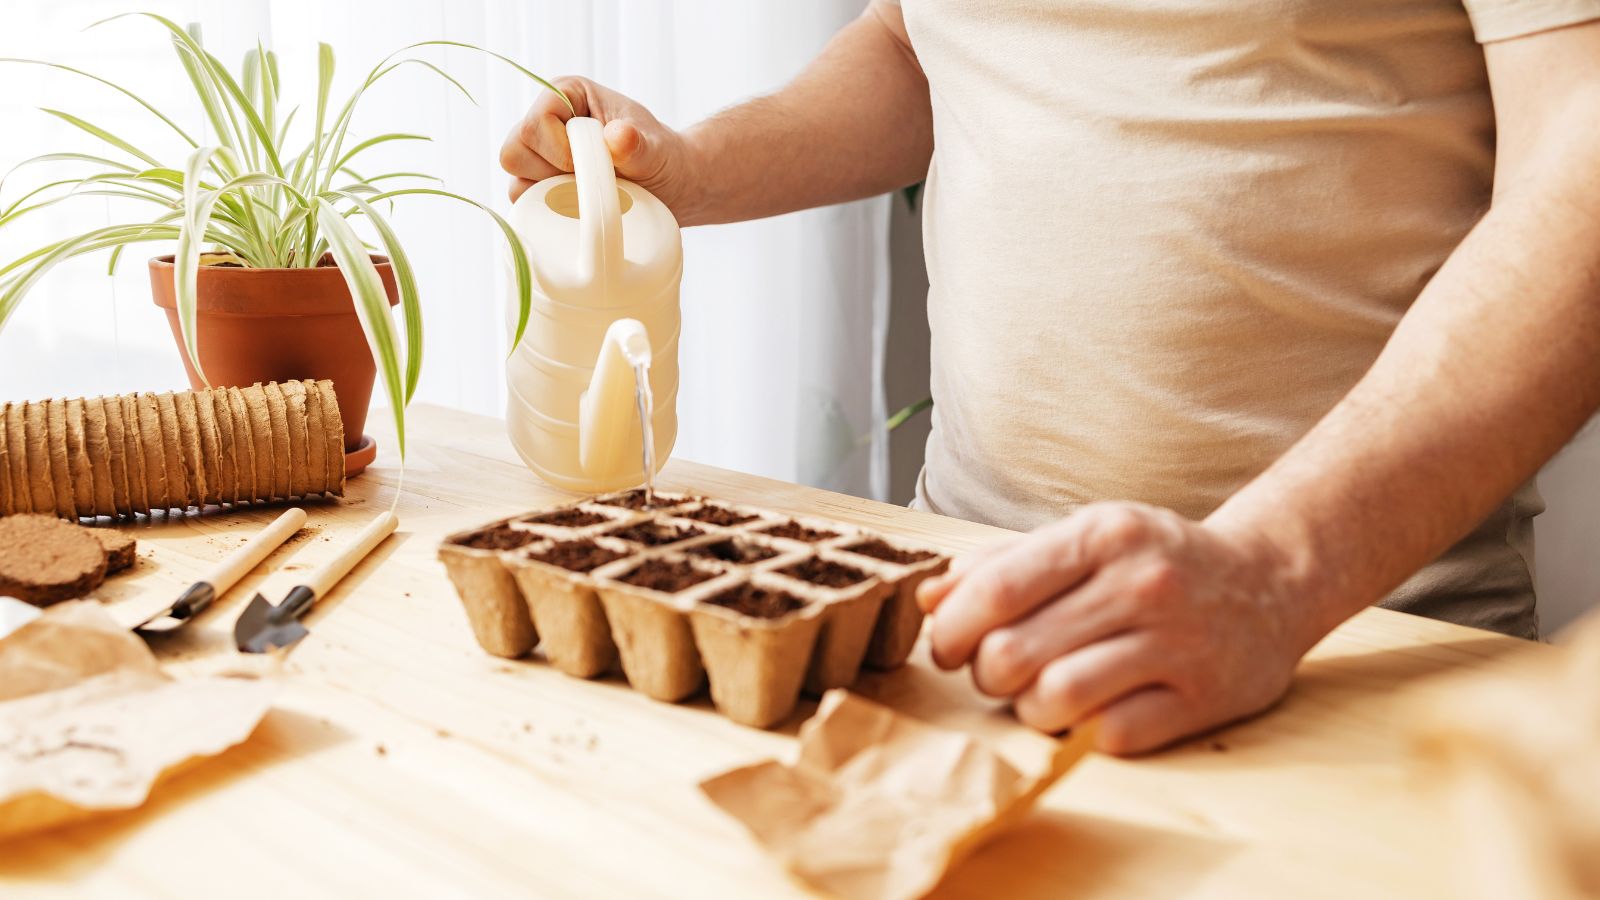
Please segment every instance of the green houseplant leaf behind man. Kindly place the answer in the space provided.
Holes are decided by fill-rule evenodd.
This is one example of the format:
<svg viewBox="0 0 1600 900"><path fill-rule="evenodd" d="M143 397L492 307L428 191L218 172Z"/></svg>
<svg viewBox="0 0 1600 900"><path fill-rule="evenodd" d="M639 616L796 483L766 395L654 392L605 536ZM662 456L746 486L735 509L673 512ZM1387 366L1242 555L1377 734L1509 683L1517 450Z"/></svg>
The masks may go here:
<svg viewBox="0 0 1600 900"><path fill-rule="evenodd" d="M873 195L926 179L925 224L936 411L917 503L927 509L1032 532L966 560L922 592L937 664L969 667L980 690L1012 700L1021 719L1052 732L1098 715L1103 750L1136 753L1263 709L1284 693L1299 657L1337 624L1372 602L1531 638L1537 633L1531 572L1531 517L1542 507L1530 480L1600 403L1600 0L1535 5L1511 0L1297 0L1280 3L1204 0L1180 4L875 0L790 86L677 132L627 98L581 78L558 81L580 113L600 118L621 173L657 193L686 225L743 220ZM514 191L571 167L554 95L541 97L502 148Z"/></svg>

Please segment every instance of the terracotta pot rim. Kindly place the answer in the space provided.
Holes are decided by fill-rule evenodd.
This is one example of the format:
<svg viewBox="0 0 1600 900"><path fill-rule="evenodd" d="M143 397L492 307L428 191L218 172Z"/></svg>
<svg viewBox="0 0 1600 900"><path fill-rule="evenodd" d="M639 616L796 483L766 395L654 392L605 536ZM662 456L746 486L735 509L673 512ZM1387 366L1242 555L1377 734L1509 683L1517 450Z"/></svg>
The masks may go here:
<svg viewBox="0 0 1600 900"><path fill-rule="evenodd" d="M250 277L247 273L276 274L283 276L294 274L311 275L327 272L338 272L338 266L265 268L232 266L205 265L201 267L201 272L220 273L231 276L236 274L245 277ZM150 258L149 262L150 268L173 268L175 264L175 254L168 254ZM389 257L378 254L369 254L370 258L379 269L391 269L392 265Z"/></svg>
<svg viewBox="0 0 1600 900"><path fill-rule="evenodd" d="M343 275L337 266L321 266L313 268L251 268L232 266L203 266L200 270L198 306L203 315L256 318L311 318L335 316L356 316ZM154 304L172 314L176 309L176 298L173 286L173 255L153 257L148 261ZM392 306L399 304L393 268L387 257L371 254Z"/></svg>

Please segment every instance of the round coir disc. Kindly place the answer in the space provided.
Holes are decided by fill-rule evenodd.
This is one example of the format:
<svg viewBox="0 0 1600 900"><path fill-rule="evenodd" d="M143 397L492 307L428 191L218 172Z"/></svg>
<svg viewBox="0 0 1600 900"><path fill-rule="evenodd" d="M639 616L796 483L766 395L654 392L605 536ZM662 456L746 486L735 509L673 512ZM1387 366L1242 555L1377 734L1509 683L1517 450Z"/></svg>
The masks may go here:
<svg viewBox="0 0 1600 900"><path fill-rule="evenodd" d="M107 575L114 575L131 567L135 563L137 546L135 538L126 532L103 527L84 529L100 543L107 558Z"/></svg>
<svg viewBox="0 0 1600 900"><path fill-rule="evenodd" d="M108 555L99 541L80 526L49 516L28 514L0 518L0 595L12 596L39 607L85 595L105 581Z"/></svg>

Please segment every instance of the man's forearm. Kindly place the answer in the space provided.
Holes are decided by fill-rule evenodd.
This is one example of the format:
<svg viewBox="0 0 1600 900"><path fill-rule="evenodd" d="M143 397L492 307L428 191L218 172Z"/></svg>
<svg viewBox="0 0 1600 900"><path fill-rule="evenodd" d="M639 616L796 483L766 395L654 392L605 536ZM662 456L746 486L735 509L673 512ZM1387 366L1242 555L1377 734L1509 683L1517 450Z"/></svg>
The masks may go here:
<svg viewBox="0 0 1600 900"><path fill-rule="evenodd" d="M735 106L686 131L702 195L682 217L684 224L708 224L752 219L880 194L918 181L925 174L932 151L932 123L927 83L905 40L898 6L876 2L858 19L839 32L801 75L777 93Z"/></svg>
<svg viewBox="0 0 1600 900"><path fill-rule="evenodd" d="M1269 470L1225 503L1206 524L1238 535L1267 536L1312 612L1304 639L1313 641L1349 615L1386 594L1464 535L1563 445L1600 404L1600 113L1593 91L1583 101L1548 117L1560 123L1557 129L1502 130L1502 160L1493 207L1421 294L1368 374L1335 409Z"/></svg>

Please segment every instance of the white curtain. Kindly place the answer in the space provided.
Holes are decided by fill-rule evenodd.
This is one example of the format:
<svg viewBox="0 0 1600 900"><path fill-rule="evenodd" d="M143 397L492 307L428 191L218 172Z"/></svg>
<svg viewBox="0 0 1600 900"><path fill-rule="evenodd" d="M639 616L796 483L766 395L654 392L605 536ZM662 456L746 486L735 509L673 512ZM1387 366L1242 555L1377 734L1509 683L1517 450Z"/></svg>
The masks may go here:
<svg viewBox="0 0 1600 900"><path fill-rule="evenodd" d="M130 19L81 32L99 18L137 8L201 23L208 46L232 66L258 38L279 54L287 92L309 118L318 40L334 45L339 65L338 95L388 52L417 40L444 39L473 43L510 56L543 75L583 74L631 95L679 128L788 80L863 6L863 0L752 3L745 0L367 0L326 4L320 0L78 0L72 3L15 0L0 7L0 56L43 57L108 76L203 132L201 117L166 41L154 23ZM887 197L762 221L686 231L678 457L879 498L888 492L882 373L888 314ZM106 278L103 257L63 265L34 291L0 337L0 400L171 388L184 382L165 319L151 304L143 261L153 250L131 253L115 278ZM501 416L504 401L502 361L506 344L496 228L481 215L449 201L424 199L397 210L396 223L419 271L426 320L425 363L417 400ZM435 142L387 145L374 166L434 173L452 190L506 208L505 177L495 162L500 140L535 96L536 87L506 66L466 50L433 48L418 54L445 67L475 95L476 107L419 67L396 75L370 92L354 123L360 133L421 132ZM29 67L0 67L0 168L47 151L94 149L94 139L33 109L41 105L68 110L169 158L181 158L174 142L138 108L104 87ZM0 230L0 259L7 260L59 236L144 214L141 209L90 201L61 205ZM1 206L50 173L42 166L19 173L0 193Z"/></svg>

